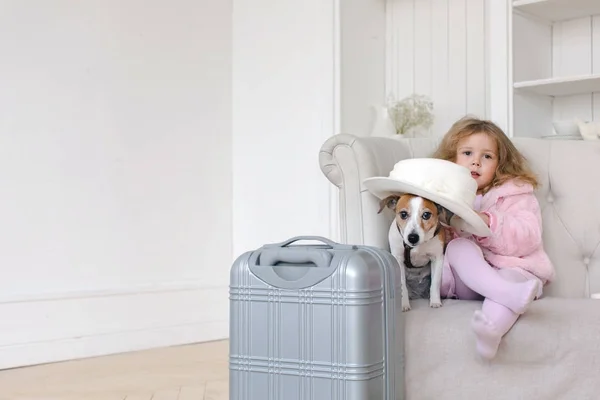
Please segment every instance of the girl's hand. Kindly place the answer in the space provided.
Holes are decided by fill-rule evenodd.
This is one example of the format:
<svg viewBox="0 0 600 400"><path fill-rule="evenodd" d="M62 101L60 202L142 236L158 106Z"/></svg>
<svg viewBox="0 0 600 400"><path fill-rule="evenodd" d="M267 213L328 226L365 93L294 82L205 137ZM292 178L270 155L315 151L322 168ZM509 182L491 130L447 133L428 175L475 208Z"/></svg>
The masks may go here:
<svg viewBox="0 0 600 400"><path fill-rule="evenodd" d="M454 215L451 220L450 226L456 230L459 234L467 231L465 221L457 215ZM489 216L486 214L478 212L479 213L477 213L480 217L486 224L489 228Z"/></svg>
<svg viewBox="0 0 600 400"><path fill-rule="evenodd" d="M466 231L466 224L464 220L460 217L457 215L455 215L451 218L450 225L459 235Z"/></svg>
<svg viewBox="0 0 600 400"><path fill-rule="evenodd" d="M489 216L486 214L478 212L478 214L488 227L490 226Z"/></svg>

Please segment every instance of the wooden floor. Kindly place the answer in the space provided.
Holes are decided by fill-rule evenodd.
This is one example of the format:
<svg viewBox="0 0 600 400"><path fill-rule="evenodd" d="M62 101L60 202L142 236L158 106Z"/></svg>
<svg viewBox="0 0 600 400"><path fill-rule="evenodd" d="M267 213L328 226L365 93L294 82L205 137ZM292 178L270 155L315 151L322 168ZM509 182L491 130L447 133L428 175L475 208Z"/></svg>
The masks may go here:
<svg viewBox="0 0 600 400"><path fill-rule="evenodd" d="M228 400L228 341L220 341L195 345L175 347L103 357L0 371L0 400L203 400Z"/></svg>

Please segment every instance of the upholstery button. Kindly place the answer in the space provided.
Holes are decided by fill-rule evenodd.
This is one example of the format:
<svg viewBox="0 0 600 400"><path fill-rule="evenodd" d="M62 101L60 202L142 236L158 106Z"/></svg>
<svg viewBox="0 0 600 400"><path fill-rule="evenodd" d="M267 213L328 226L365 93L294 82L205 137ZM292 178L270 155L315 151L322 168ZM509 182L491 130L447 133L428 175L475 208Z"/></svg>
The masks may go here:
<svg viewBox="0 0 600 400"><path fill-rule="evenodd" d="M583 260L584 265L587 265L585 266L589 265L590 261L590 258L589 257L585 257Z"/></svg>
<svg viewBox="0 0 600 400"><path fill-rule="evenodd" d="M554 202L554 198L550 195L548 195L547 200L548 203L552 203Z"/></svg>

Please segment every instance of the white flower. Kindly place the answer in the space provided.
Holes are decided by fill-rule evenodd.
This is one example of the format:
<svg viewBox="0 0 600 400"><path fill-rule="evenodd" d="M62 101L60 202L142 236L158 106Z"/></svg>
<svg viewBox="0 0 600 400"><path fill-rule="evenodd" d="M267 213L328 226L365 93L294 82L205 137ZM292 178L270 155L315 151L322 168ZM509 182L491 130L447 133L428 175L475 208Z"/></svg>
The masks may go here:
<svg viewBox="0 0 600 400"><path fill-rule="evenodd" d="M421 126L428 129L433 123L434 118L433 113L433 103L427 96L414 94L398 102L390 101L388 107L388 112L394 124L395 128L397 134L403 134L413 128Z"/></svg>

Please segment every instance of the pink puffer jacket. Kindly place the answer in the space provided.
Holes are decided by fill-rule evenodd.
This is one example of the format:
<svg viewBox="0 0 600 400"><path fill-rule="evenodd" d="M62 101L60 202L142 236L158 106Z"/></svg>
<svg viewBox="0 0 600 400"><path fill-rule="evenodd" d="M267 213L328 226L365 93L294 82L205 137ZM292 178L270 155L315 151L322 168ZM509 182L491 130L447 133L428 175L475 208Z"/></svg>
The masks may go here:
<svg viewBox="0 0 600 400"><path fill-rule="evenodd" d="M492 265L498 268L509 268L518 267L528 271L540 278L545 284L552 281L555 276L555 271L551 261L543 248L542 235L542 223L540 207L531 185L511 180L498 187L493 188L485 194L481 200L479 211L487 214L490 218L490 228L492 232L492 236L484 238L471 235L472 240L479 244L487 261Z"/></svg>

